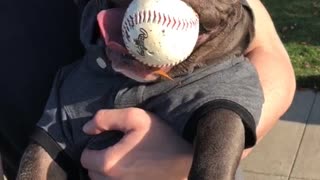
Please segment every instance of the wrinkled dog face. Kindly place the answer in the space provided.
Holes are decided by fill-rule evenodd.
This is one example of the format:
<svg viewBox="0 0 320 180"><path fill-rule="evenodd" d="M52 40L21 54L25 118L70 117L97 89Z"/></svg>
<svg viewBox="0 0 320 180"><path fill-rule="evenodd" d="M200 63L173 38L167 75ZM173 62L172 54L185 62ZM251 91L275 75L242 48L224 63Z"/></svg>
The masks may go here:
<svg viewBox="0 0 320 180"><path fill-rule="evenodd" d="M121 28L122 22L127 6L123 8L113 8L101 11L98 15L97 18L100 29L106 45L106 54L108 58L112 65L112 68L117 72L121 73L126 76L139 82L148 82L157 80L159 76L162 72L164 74L170 71L171 67L162 67L160 68L150 67L141 63L128 53L128 50L126 49L123 41Z"/></svg>
<svg viewBox="0 0 320 180"><path fill-rule="evenodd" d="M98 18L99 27L104 37L107 48L106 53L112 64L114 70L130 78L140 82L148 82L157 80L161 74L161 76L167 76L167 74L174 77L192 72L197 68L209 64L208 59L212 60L223 56L232 53L233 47L237 46L240 42L235 42L231 31L235 29L235 25L239 22L242 17L242 8L239 0L182 0L193 8L199 16L200 22L200 32L196 46L192 54L183 62L173 67L163 67L159 68L149 67L141 63L131 56L126 49L122 39L121 28L121 23L126 9L132 0L109 0L117 8L105 10L99 13ZM243 36L243 34L235 34L239 37ZM223 44L227 44L226 48ZM230 40L227 39L231 36Z"/></svg>
<svg viewBox="0 0 320 180"><path fill-rule="evenodd" d="M109 0L112 2L115 4L116 4L117 7L128 7L132 0Z"/></svg>

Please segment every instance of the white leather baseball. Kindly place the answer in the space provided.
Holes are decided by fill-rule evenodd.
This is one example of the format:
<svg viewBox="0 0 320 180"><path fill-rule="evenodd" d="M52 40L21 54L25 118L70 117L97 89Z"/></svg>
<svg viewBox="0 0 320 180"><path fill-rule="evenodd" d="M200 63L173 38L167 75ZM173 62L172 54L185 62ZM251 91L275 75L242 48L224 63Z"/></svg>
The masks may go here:
<svg viewBox="0 0 320 180"><path fill-rule="evenodd" d="M192 52L198 39L199 27L199 20L198 16L191 7L181 0L133 0L126 11L122 24L122 33L125 45L131 55L133 56L141 62L149 66L158 67L175 65L186 59Z"/></svg>

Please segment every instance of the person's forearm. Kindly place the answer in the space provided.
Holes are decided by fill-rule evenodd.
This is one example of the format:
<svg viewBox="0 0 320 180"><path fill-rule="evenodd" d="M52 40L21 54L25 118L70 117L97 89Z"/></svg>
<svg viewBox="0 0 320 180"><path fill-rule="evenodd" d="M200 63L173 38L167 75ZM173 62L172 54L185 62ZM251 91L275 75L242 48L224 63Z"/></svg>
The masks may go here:
<svg viewBox="0 0 320 180"><path fill-rule="evenodd" d="M264 93L265 99L265 103L262 110L262 114L257 129L258 142L264 137L289 107L293 98L295 90L295 78L293 69L288 54L279 37L274 26L272 19L260 0L247 0L252 9L254 14L255 20L256 35L253 41L247 51L247 55L257 70Z"/></svg>
<svg viewBox="0 0 320 180"><path fill-rule="evenodd" d="M280 117L284 114L289 107L293 99L295 91L295 79L292 67L289 61L285 51L278 53L270 52L265 49L256 49L251 52L248 55L258 72L261 83L264 93L265 102L263 106L261 117L256 129L257 139L257 143L262 140L265 135L271 130L278 121ZM245 150L242 156L242 160L251 152L253 148Z"/></svg>
<svg viewBox="0 0 320 180"><path fill-rule="evenodd" d="M284 50L278 49L278 52L270 52L266 49L261 48L257 48L249 53L248 56L251 60L251 61L257 69L265 97L265 103L264 103L260 121L257 127L257 138L259 142L270 130L276 123L282 115L286 112L290 105L292 101L294 95L295 89L295 79L293 70L291 64L287 55Z"/></svg>

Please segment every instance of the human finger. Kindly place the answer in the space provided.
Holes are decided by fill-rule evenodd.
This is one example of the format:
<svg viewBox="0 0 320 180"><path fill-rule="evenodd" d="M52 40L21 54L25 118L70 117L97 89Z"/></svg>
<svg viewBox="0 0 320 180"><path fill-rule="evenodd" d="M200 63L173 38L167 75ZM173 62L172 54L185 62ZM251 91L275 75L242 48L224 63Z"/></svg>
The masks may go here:
<svg viewBox="0 0 320 180"><path fill-rule="evenodd" d="M88 171L88 175L91 180L110 180L110 178L108 176L100 174L100 173L93 171Z"/></svg>
<svg viewBox="0 0 320 180"><path fill-rule="evenodd" d="M134 148L136 147L139 142L141 142L147 131L134 130L129 132L123 136L123 137L118 143L103 150L95 150L85 149L82 154L81 157L81 162L82 166L89 170L97 171L103 174L109 174L112 168L124 157Z"/></svg>
<svg viewBox="0 0 320 180"><path fill-rule="evenodd" d="M84 125L83 130L85 133L93 135L95 134L99 134L104 131L111 130L117 130L121 131L125 133L129 131L133 130L137 128L141 128L141 126L148 127L148 121L150 125L150 118L151 120L150 114L145 111L141 109L135 108L127 108L123 109L107 109L99 110L91 121L88 122Z"/></svg>

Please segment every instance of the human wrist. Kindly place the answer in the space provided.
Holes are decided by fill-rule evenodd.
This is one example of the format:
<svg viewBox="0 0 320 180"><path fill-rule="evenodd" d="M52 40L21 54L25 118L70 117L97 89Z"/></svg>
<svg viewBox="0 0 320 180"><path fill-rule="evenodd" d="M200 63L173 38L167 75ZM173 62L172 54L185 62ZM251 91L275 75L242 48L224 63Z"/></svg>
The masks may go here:
<svg viewBox="0 0 320 180"><path fill-rule="evenodd" d="M181 157L178 157L177 163L178 161L177 166L178 170L175 172L177 172L181 171L180 172L182 178L180 179L185 180L189 179L188 178L189 173L191 168L193 157L191 153L189 154L184 154L179 156Z"/></svg>

